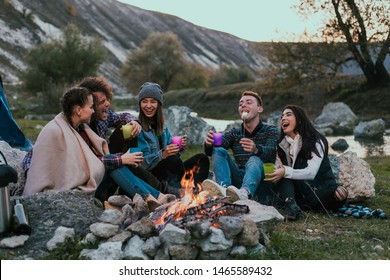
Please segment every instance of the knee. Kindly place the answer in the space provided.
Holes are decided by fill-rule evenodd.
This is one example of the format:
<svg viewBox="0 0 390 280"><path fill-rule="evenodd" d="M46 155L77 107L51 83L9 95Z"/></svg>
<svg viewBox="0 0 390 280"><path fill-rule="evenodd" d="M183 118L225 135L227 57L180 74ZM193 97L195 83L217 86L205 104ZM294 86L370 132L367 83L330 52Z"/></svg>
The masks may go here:
<svg viewBox="0 0 390 280"><path fill-rule="evenodd" d="M263 169L263 163L261 159L257 156L251 156L247 162L245 166L247 168L255 168L261 170Z"/></svg>
<svg viewBox="0 0 390 280"><path fill-rule="evenodd" d="M182 166L183 163L180 157L176 155L171 155L173 156L168 156L165 160L168 166L173 166L175 168L179 166Z"/></svg>
<svg viewBox="0 0 390 280"><path fill-rule="evenodd" d="M213 151L212 156L218 155L219 156L224 156L224 157L228 156L228 152L225 148L217 147L218 148L214 148Z"/></svg>

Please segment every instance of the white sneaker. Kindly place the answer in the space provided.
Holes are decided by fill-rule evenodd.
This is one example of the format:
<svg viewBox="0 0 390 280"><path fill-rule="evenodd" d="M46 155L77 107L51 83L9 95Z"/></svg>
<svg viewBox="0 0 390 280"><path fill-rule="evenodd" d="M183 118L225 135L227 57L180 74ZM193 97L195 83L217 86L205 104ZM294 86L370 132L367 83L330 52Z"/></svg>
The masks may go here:
<svg viewBox="0 0 390 280"><path fill-rule="evenodd" d="M207 191L211 197L226 197L226 189L215 182L209 179L207 179L202 182L202 189L203 191Z"/></svg>
<svg viewBox="0 0 390 280"><path fill-rule="evenodd" d="M249 194L247 189L245 188L239 189L234 186L229 186L226 190L226 192L227 196L231 197L231 201L234 202L238 200L248 200L249 198Z"/></svg>

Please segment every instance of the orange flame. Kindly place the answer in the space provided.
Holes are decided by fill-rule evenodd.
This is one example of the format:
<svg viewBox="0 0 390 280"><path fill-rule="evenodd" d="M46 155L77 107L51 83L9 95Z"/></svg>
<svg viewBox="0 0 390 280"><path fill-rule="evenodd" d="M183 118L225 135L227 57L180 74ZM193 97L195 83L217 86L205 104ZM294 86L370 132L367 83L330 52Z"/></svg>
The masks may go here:
<svg viewBox="0 0 390 280"><path fill-rule="evenodd" d="M206 191L202 191L201 192L202 188L201 184L196 185L199 190L199 193L195 193L194 174L197 168L196 166L191 170L186 171L181 181L181 186L184 192L180 200L176 200L172 202L163 214L159 220L155 221L155 225L164 224L166 218L172 215L174 216L172 220L174 220L184 216L184 215L188 209L205 203L208 192Z"/></svg>

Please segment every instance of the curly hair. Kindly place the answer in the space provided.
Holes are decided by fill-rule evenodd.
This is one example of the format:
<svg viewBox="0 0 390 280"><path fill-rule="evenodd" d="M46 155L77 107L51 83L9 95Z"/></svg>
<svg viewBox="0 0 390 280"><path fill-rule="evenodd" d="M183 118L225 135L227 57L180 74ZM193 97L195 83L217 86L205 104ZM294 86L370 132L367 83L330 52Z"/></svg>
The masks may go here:
<svg viewBox="0 0 390 280"><path fill-rule="evenodd" d="M82 81L78 83L78 86L87 88L92 92L102 92L106 97L109 101L111 101L113 96L112 87L104 77L100 76L96 77L85 77Z"/></svg>

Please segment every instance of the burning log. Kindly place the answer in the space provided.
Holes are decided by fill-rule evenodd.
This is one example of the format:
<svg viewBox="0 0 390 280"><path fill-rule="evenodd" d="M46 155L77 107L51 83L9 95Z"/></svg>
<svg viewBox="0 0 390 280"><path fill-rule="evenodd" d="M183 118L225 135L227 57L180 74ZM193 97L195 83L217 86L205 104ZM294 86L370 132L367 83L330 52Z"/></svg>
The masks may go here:
<svg viewBox="0 0 390 280"><path fill-rule="evenodd" d="M185 203L180 199L171 202L167 204L162 205L157 208L156 208L154 212L150 214L149 218L154 221L159 221L157 220L163 219L165 223L167 223L175 217L175 215L179 216L181 215L180 211L175 211L175 212L168 215L166 215L167 212L170 208L179 208L180 210L180 205L177 204ZM206 202L196 206L188 208L186 208L184 214L183 212L182 216L190 215L194 215L199 212L206 209L214 207L220 204L229 200L229 197L225 197L213 199L212 199L208 197L207 198ZM165 214L166 216L164 217Z"/></svg>
<svg viewBox="0 0 390 280"><path fill-rule="evenodd" d="M194 207L190 208L186 211L186 214L190 215L194 215L198 212L211 208L225 202L229 201L230 197L220 197L222 198L210 199L208 197L208 201L204 203Z"/></svg>
<svg viewBox="0 0 390 280"><path fill-rule="evenodd" d="M153 211L149 216L149 217L153 222L158 232L162 231L169 222L178 227L183 228L190 222L195 221L209 221L213 223L222 215L235 215L249 212L248 206L232 204L228 203L231 197L223 197L213 198L209 197L208 192L202 190L201 183L197 186L194 185L194 175L196 171L196 165L193 170L186 171L186 172L181 181L181 185L185 192L184 196L179 199L160 206Z"/></svg>
<svg viewBox="0 0 390 280"><path fill-rule="evenodd" d="M207 209L209 212L199 212L195 214L189 214L185 215L182 219L174 220L172 224L180 228L184 228L189 222L196 221L208 221L212 223L216 222L219 217L222 216L242 214L245 214L249 212L249 207L246 205L224 204L223 205L213 210ZM206 209L201 209L203 211Z"/></svg>
<svg viewBox="0 0 390 280"><path fill-rule="evenodd" d="M167 224L170 223L180 228L184 228L189 222L198 221L206 221L215 222L220 216L229 215L245 214L249 212L249 209L247 205L241 205L226 203L230 198L228 197L223 197L221 198L211 199L209 198L207 202L187 209L185 213L172 213L162 218L166 212L174 203L164 205L157 208L155 212L150 215L151 220L156 224L156 229L159 233L164 229Z"/></svg>

